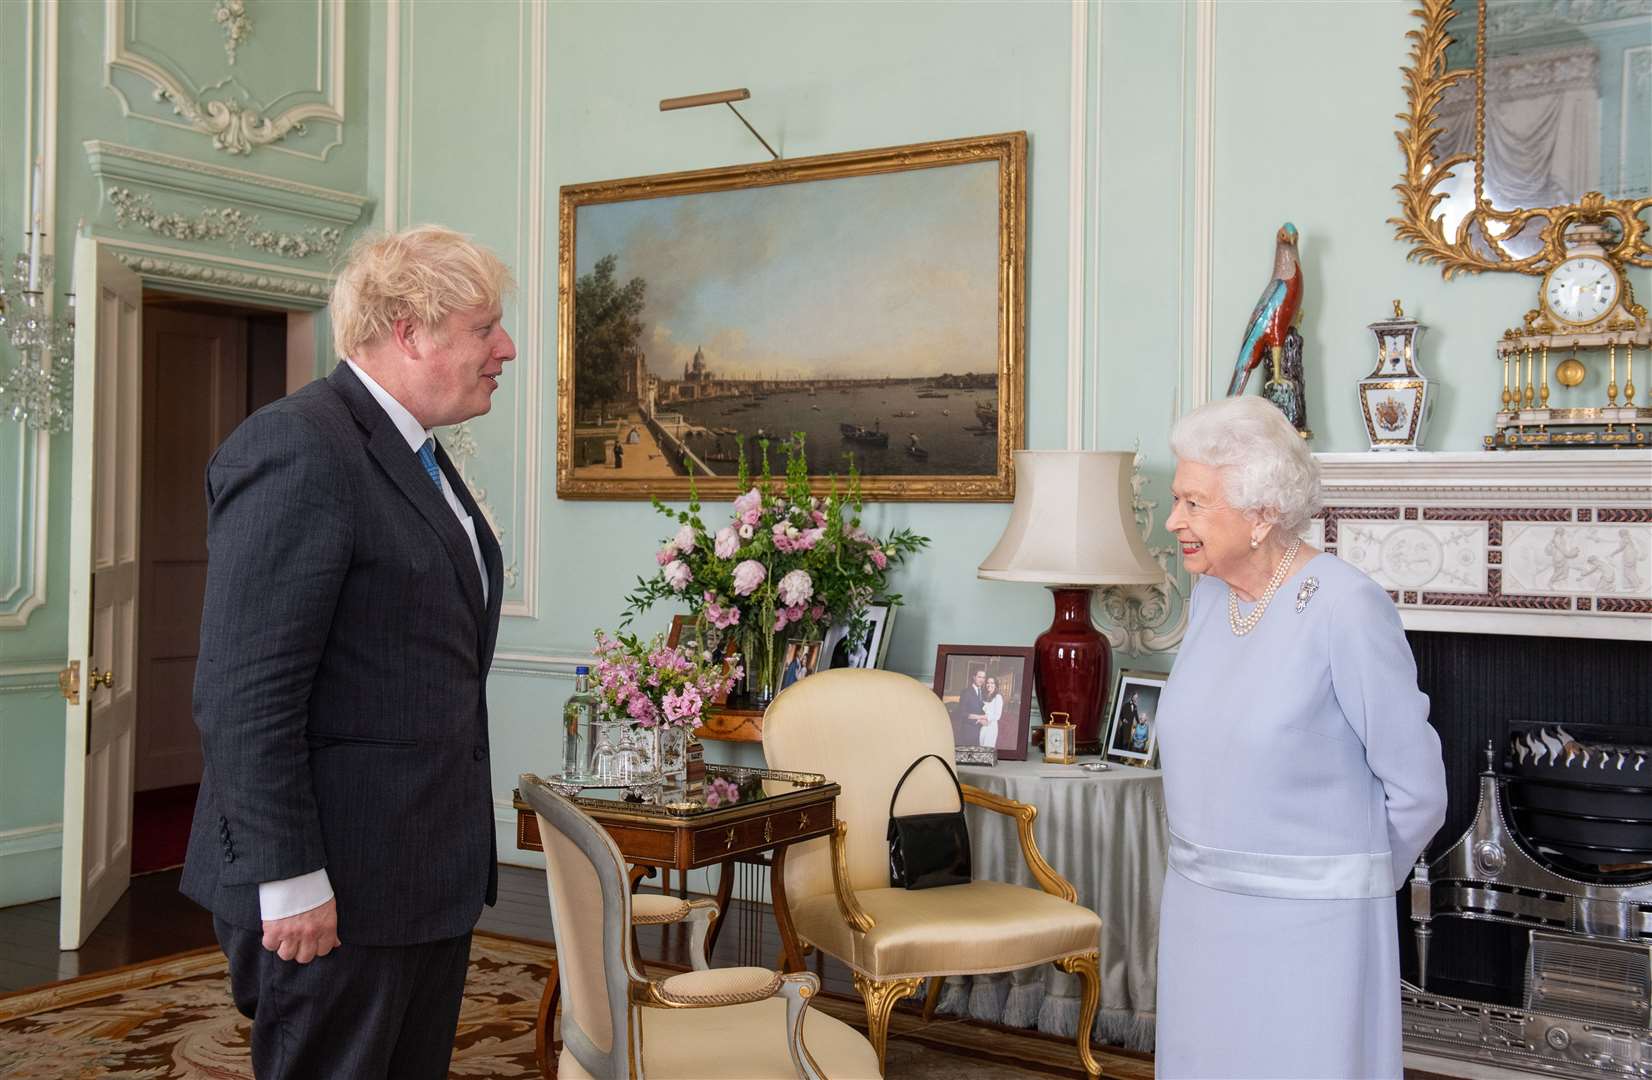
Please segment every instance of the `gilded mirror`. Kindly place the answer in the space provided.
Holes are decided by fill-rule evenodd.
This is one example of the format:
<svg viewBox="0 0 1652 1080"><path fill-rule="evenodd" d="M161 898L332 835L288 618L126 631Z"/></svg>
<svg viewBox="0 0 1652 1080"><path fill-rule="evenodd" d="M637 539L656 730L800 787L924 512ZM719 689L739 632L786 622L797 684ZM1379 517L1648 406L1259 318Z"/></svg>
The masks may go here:
<svg viewBox="0 0 1652 1080"><path fill-rule="evenodd" d="M1408 63L1402 70L1409 105L1396 135L1406 164L1397 190L1403 216L1391 219L1401 240L1413 244L1412 258L1441 264L1443 276L1489 270L1542 274L1565 256L1564 236L1572 226L1588 222L1606 228L1608 254L1626 264L1652 268L1647 232L1652 197L1652 0L1421 0Z"/></svg>

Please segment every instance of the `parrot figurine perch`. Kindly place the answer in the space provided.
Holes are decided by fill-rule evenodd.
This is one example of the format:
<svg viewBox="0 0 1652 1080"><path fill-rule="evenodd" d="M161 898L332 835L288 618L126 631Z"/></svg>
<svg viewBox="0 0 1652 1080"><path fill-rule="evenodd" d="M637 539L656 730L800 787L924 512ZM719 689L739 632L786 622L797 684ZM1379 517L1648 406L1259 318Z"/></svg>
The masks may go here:
<svg viewBox="0 0 1652 1080"><path fill-rule="evenodd" d="M1272 274L1251 315L1238 355L1227 393L1229 397L1243 393L1253 370L1272 355L1273 349L1284 349L1287 335L1299 316L1303 289L1303 283L1297 248L1298 234L1293 224L1286 222L1276 233L1276 248Z"/></svg>

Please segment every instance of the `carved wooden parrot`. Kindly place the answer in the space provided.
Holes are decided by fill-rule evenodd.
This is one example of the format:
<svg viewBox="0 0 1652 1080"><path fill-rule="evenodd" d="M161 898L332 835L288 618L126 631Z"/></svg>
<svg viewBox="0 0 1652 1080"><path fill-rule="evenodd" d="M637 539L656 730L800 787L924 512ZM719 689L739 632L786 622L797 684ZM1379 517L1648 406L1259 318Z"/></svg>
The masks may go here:
<svg viewBox="0 0 1652 1080"><path fill-rule="evenodd" d="M1271 355L1274 347L1283 348L1286 335L1299 316L1303 287L1297 249L1298 233L1293 224L1286 222L1277 232L1273 272L1252 313L1241 345L1227 393L1229 397L1243 393L1253 369Z"/></svg>

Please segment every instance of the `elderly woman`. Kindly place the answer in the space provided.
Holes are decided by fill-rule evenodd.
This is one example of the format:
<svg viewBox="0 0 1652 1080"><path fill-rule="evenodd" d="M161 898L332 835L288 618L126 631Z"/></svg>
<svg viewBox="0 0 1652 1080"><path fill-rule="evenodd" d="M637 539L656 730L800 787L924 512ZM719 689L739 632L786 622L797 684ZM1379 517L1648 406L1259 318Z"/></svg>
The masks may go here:
<svg viewBox="0 0 1652 1080"><path fill-rule="evenodd" d="M1283 414L1262 398L1215 401L1183 417L1172 432L1174 508L1166 523L1177 538L1185 567L1196 575L1188 631L1160 703L1158 719L1171 843L1159 934L1157 1073L1158 1077L1400 1077L1402 1060L1395 891L1443 819L1446 800L1441 752L1398 614L1384 589L1349 564L1305 545L1300 538L1321 497L1316 464Z"/></svg>

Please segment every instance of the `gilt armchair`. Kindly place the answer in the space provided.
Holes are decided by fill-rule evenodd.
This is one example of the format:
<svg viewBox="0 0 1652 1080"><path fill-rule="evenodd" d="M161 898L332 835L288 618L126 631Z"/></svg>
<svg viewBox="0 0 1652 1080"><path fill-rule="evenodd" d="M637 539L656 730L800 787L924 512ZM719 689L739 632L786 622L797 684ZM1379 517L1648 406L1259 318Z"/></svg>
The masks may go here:
<svg viewBox="0 0 1652 1080"><path fill-rule="evenodd" d="M904 675L878 670L838 669L811 676L778 694L764 716L763 745L769 767L822 773L842 785L836 834L789 848L781 870L797 937L847 965L864 1002L870 1037L882 1068L891 1012L896 1002L930 979L923 1015L932 1016L944 976L999 973L1050 962L1081 979L1082 995L1076 1044L1087 1075L1101 1075L1089 1040L1099 1001L1100 917L1076 903L1076 889L1045 862L1033 838L1034 807L964 786L965 803L1017 819L1021 851L1041 891L993 880L915 891L890 887L887 834L891 797L902 772L918 757L931 752L952 761L953 733L947 710L930 689ZM915 770L902 789L897 814L954 810L958 794L941 769Z"/></svg>
<svg viewBox="0 0 1652 1080"><path fill-rule="evenodd" d="M534 775L520 777L520 793L535 811L546 856L546 872L563 1004L562 1044L557 1071L562 1080L702 1080L713 1075L726 1080L765 1080L793 1074L805 1080L881 1077L877 1056L864 1036L833 1017L808 1008L820 985L813 973L788 974L752 967L696 970L662 979L650 979L641 969L633 950L634 900L620 851L600 825ZM695 927L696 952L703 952L700 926Z"/></svg>

